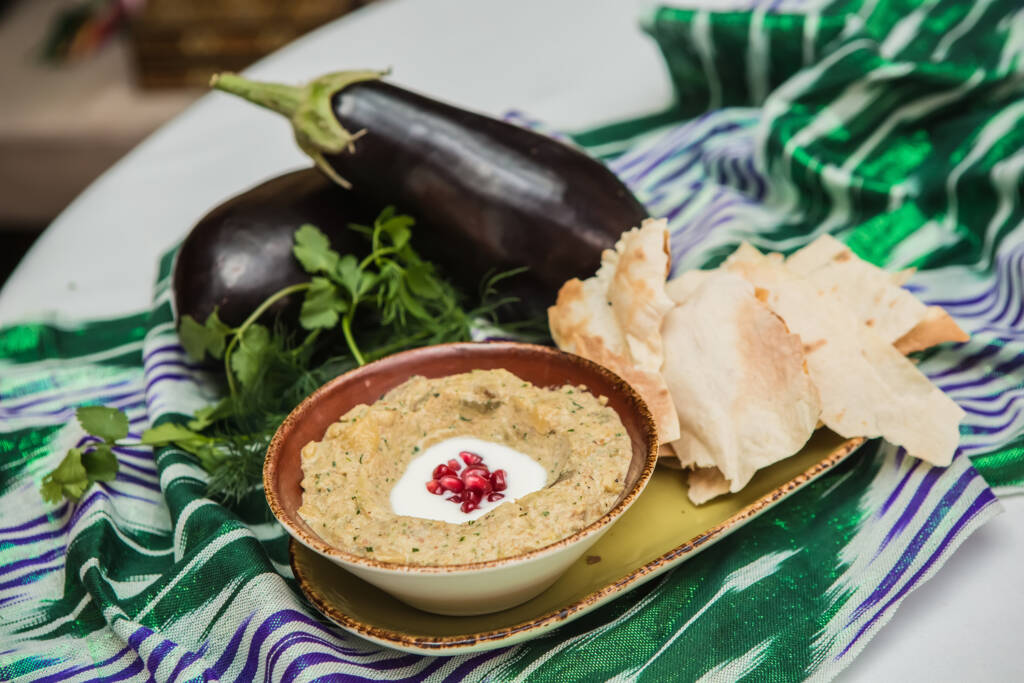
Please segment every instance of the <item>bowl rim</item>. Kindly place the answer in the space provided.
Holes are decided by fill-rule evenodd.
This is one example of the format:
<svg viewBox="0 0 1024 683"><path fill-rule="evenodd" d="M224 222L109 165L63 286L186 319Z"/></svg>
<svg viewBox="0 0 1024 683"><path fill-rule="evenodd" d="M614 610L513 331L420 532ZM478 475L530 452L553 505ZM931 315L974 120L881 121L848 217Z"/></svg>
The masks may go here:
<svg viewBox="0 0 1024 683"><path fill-rule="evenodd" d="M648 407L635 389L611 370L586 358L549 346L502 340L477 342L455 342L426 346L395 353L345 372L323 384L292 410L277 429L268 447L263 468L263 482L265 497L274 516L295 540L323 556L365 569L421 575L466 573L518 564L557 552L605 528L625 512L642 492L652 477L658 459L659 445L655 421ZM496 353L511 352L539 353L579 365L601 376L618 391L622 392L630 405L638 414L642 432L646 440L647 451L642 470L631 489L599 518L581 529L550 544L514 555L478 562L458 564L411 564L381 561L348 552L329 544L318 536L309 534L294 524L278 496L275 480L286 434L328 392L375 367L392 362L397 358L427 354L444 348L453 349L473 349L472 354L488 349Z"/></svg>

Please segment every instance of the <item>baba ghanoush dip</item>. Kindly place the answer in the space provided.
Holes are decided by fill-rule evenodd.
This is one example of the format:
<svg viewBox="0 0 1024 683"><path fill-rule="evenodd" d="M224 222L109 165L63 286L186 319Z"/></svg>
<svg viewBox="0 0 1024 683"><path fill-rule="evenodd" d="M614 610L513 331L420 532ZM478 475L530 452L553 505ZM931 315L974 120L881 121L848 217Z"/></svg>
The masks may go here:
<svg viewBox="0 0 1024 683"><path fill-rule="evenodd" d="M371 405L356 405L328 428L322 441L308 443L301 452L303 497L299 515L328 543L350 553L382 561L429 565L452 565L492 560L543 547L583 529L613 507L622 492L632 452L630 440L616 412L582 387L539 388L506 370L480 370L434 379L414 376Z"/></svg>

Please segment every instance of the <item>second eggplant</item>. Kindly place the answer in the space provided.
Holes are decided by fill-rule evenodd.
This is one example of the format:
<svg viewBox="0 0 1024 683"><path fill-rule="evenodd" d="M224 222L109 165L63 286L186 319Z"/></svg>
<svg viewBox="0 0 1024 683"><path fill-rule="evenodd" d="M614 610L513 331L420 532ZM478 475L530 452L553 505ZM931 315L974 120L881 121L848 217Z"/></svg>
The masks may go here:
<svg viewBox="0 0 1024 683"><path fill-rule="evenodd" d="M187 315L202 323L215 309L223 321L231 326L238 326L268 297L286 287L310 279L291 253L295 231L304 224L313 224L328 236L333 248L344 254L351 253L362 258L370 250L365 237L348 228L348 223L370 224L382 208L353 193L346 193L313 169L304 169L273 178L215 207L194 226L179 250L174 266L173 285L175 309L178 320ZM268 321L279 314L293 326L297 325L301 297L294 296L277 302L268 312Z"/></svg>
<svg viewBox="0 0 1024 683"><path fill-rule="evenodd" d="M214 77L213 85L289 117L300 145L329 177L385 204L393 203L419 220L420 248L428 255L450 265L457 254L462 266L448 270L463 285L477 283L486 272L526 266L535 303L547 305L568 278L589 276L599 267L601 251L612 247L623 231L639 224L648 213L615 175L599 162L573 147L535 132L427 98L379 80L380 72L363 71L328 74L304 87L259 83L229 73Z"/></svg>

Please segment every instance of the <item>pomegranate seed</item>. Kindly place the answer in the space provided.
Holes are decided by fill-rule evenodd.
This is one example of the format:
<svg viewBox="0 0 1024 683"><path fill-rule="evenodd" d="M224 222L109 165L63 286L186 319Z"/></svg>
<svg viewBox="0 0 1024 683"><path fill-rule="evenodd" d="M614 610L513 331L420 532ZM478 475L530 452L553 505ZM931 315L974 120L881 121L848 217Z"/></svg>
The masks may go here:
<svg viewBox="0 0 1024 683"><path fill-rule="evenodd" d="M490 479L490 471L485 466L479 465L467 467L461 474L463 481L468 476L472 475Z"/></svg>
<svg viewBox="0 0 1024 683"><path fill-rule="evenodd" d="M445 489L454 493L458 493L462 491L465 485L464 482L454 475L447 475L438 480L441 486Z"/></svg>
<svg viewBox="0 0 1024 683"><path fill-rule="evenodd" d="M453 493L445 499L459 505L462 512L467 513L479 508L484 497L490 502L495 502L504 498L505 494L499 492L507 489L507 471L500 469L491 472L481 456L469 451L461 451L458 456L465 464L465 468L455 457L439 465L433 470L433 480L426 484L428 491L438 495L448 492Z"/></svg>
<svg viewBox="0 0 1024 683"><path fill-rule="evenodd" d="M482 493L489 493L493 488L489 480L482 476L470 475L464 478L466 488L479 491Z"/></svg>

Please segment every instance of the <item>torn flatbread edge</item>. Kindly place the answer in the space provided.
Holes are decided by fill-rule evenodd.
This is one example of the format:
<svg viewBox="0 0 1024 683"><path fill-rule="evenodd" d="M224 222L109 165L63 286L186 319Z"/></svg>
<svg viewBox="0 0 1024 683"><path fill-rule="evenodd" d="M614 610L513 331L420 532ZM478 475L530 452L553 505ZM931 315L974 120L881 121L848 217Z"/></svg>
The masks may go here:
<svg viewBox="0 0 1024 683"><path fill-rule="evenodd" d="M895 348L904 355L914 352L924 350L942 343L951 342L967 342L971 338L944 309L938 306L929 306L924 319L919 322L908 332L894 342Z"/></svg>
<svg viewBox="0 0 1024 683"><path fill-rule="evenodd" d="M559 291L555 306L548 309L549 327L556 344L560 349L585 357L608 368L632 386L642 398L653 416L660 444L679 438L679 423L674 403L660 371L661 360L655 364L648 359L648 367L639 367L631 354L628 338L631 330L623 329L619 318L612 324L604 305L610 305L609 288L616 286L615 276L621 260L630 263L630 254L606 249L602 257L602 265L594 276L584 281L575 278L566 282ZM658 242L666 260L663 272L659 272L655 289L660 289L667 311L672 305L664 291L669 265L667 221L648 219L638 228L628 231L616 244L617 249L628 250L638 234L645 229L649 233L659 229ZM601 296L601 311L596 311L586 300ZM661 315L657 321L657 333L660 337ZM656 353L663 354L659 337Z"/></svg>
<svg viewBox="0 0 1024 683"><path fill-rule="evenodd" d="M664 291L670 268L669 234L666 219L647 218L639 227L624 233L616 245L614 252L604 252L609 258L602 265L602 269L614 267L606 295L622 332L629 355L635 366L647 371L660 371L664 358L664 348L660 330L665 316L675 304Z"/></svg>

